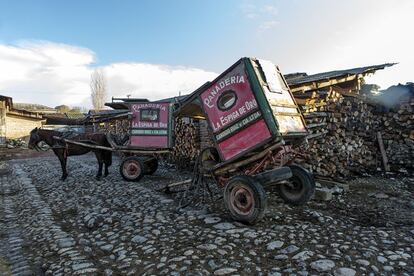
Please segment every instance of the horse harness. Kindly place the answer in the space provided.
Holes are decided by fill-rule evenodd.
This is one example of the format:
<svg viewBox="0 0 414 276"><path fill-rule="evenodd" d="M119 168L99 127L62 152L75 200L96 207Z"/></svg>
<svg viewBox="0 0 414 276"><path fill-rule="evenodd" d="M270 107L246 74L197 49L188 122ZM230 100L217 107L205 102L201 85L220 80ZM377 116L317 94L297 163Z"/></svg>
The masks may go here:
<svg viewBox="0 0 414 276"><path fill-rule="evenodd" d="M76 139L79 138L80 134L77 133L72 131L68 131L70 132L64 132L58 137L61 139L52 138L55 140L55 144L50 148L55 149L64 149L64 157L67 157L69 149L68 144L70 144L66 142L65 139L70 140L75 140L79 142L84 142L91 143L95 144L95 143L89 140L85 140L79 139L80 140Z"/></svg>

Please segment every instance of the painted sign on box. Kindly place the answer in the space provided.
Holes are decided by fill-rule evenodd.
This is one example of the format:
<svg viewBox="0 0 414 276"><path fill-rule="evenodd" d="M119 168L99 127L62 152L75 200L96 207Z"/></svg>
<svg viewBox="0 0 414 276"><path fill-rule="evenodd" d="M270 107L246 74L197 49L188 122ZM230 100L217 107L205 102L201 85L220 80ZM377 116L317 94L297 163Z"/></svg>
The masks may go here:
<svg viewBox="0 0 414 276"><path fill-rule="evenodd" d="M259 145L272 136L263 118L247 75L245 69L245 64L241 62L231 70L212 84L207 90L203 91L200 95L203 107L216 140L219 152L224 161L235 157Z"/></svg>
<svg viewBox="0 0 414 276"><path fill-rule="evenodd" d="M253 94L246 74L244 68L244 64L242 62L227 74L216 82L200 95L202 100L204 109L209 119L210 124L214 133L218 132L244 116L258 109L258 105Z"/></svg>
<svg viewBox="0 0 414 276"><path fill-rule="evenodd" d="M169 133L169 115L170 109L169 103L135 103L130 106L133 116L131 123L131 139L130 137L131 146L146 148L146 147L157 148L167 148L169 139L168 135Z"/></svg>

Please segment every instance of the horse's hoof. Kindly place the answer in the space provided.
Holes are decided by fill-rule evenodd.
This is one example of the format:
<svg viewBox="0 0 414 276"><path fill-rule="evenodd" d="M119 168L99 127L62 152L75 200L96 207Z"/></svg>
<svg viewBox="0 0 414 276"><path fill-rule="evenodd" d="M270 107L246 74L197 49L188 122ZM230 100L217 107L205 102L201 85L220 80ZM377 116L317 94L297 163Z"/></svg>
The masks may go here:
<svg viewBox="0 0 414 276"><path fill-rule="evenodd" d="M67 178L67 176L63 177L60 178L61 181L65 181Z"/></svg>
<svg viewBox="0 0 414 276"><path fill-rule="evenodd" d="M105 179L109 174L104 174Z"/></svg>
<svg viewBox="0 0 414 276"><path fill-rule="evenodd" d="M96 180L100 181L101 179L102 181L102 176L96 176L96 178L95 176Z"/></svg>

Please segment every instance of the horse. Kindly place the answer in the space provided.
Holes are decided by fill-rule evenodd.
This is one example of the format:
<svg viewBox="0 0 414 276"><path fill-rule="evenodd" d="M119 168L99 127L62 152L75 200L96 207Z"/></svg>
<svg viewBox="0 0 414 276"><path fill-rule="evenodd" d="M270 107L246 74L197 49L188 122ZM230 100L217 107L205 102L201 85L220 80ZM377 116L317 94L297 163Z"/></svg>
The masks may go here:
<svg viewBox="0 0 414 276"><path fill-rule="evenodd" d="M62 175L61 180L64 181L68 176L66 165L68 156L81 155L85 154L91 151L95 153L99 166L96 177L99 181L102 177L102 172L103 164L105 164L105 168L104 177L108 176L109 172L108 169L112 162L112 152L105 150L87 147L79 145L63 142L65 141L53 138L55 136L62 138L65 138L67 133L58 132L58 131L35 128L30 133L30 137L28 145L29 149L34 149L39 150L38 143L42 141L51 147L53 151L58 158L60 162L62 170ZM105 134L97 133L93 133L91 134L79 134L70 139L75 141L100 146L111 147L107 139Z"/></svg>

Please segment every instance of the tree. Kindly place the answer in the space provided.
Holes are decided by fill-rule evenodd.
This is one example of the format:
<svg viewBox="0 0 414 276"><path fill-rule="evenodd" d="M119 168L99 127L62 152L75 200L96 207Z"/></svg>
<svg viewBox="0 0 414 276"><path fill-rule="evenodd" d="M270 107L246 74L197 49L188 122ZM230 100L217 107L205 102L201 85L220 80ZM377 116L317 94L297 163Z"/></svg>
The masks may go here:
<svg viewBox="0 0 414 276"><path fill-rule="evenodd" d="M88 110L83 107L75 106L74 107L73 106L69 112L72 113L76 113L80 114L83 113L87 113Z"/></svg>
<svg viewBox="0 0 414 276"><path fill-rule="evenodd" d="M106 81L104 73L102 69L97 69L92 73L91 78L90 86L91 90L91 96L93 107L98 110L103 109L106 99L107 95L106 86Z"/></svg>
<svg viewBox="0 0 414 276"><path fill-rule="evenodd" d="M56 106L55 109L60 113L67 113L71 108L69 106L65 105L58 105L60 106Z"/></svg>

